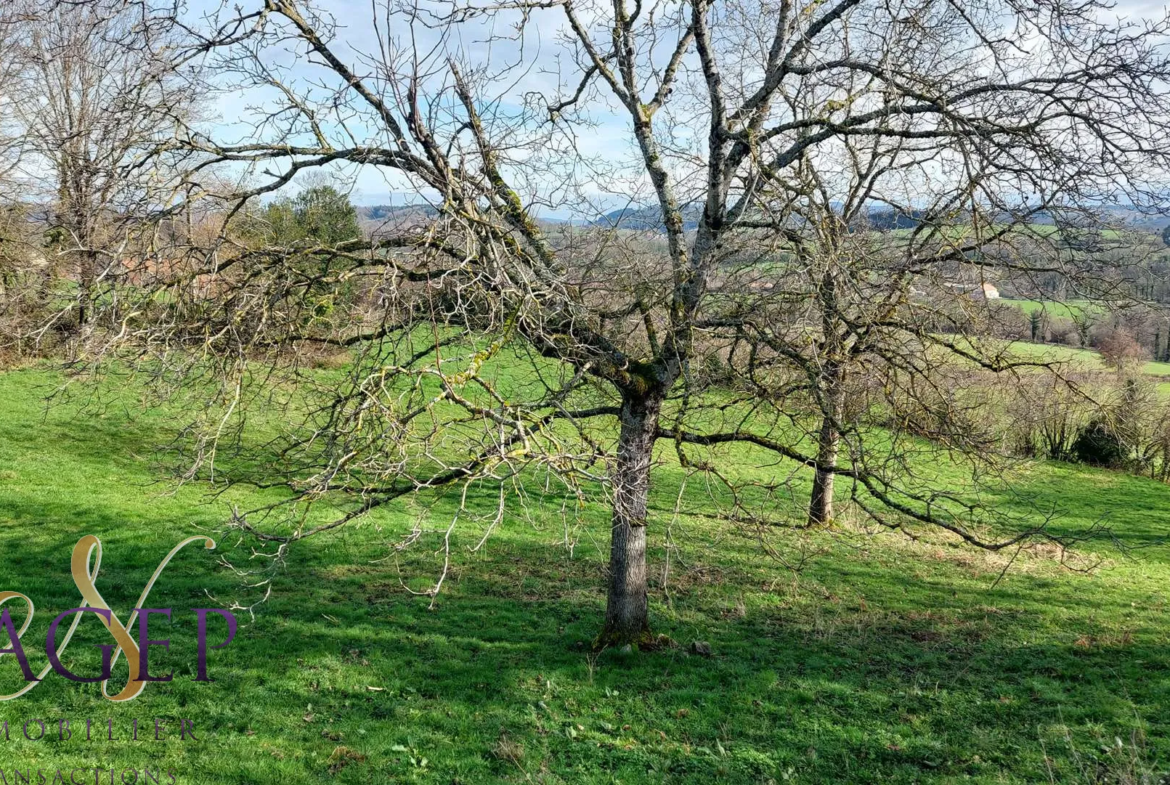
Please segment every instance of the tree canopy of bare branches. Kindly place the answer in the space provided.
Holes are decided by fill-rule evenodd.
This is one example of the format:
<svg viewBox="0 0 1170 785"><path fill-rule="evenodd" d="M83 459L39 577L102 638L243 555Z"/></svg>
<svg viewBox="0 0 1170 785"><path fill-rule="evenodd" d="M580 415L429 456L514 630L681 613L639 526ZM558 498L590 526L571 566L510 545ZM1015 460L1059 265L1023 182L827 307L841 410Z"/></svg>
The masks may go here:
<svg viewBox="0 0 1170 785"><path fill-rule="evenodd" d="M971 337L988 308L965 293L980 282L1058 275L1100 295L1122 284L1109 262L1070 244L1051 225L1082 225L1110 201L1159 211L1167 161L1167 19L1113 22L1101 1L788 0L377 2L340 26L327 9L302 0L254 0L203 18L168 17L185 39L171 60L177 74L195 65L214 76L210 90L252 107L229 122L194 124L158 150L188 162L160 216L159 243L142 259L151 279L115 299L112 330L93 354L130 344L149 367L167 366L189 386L207 379L215 405L202 421L196 462L211 466L253 401L278 397L290 405L267 476L293 489L295 500L350 498L349 509L326 523L281 529L242 514L238 523L263 540L282 544L344 524L409 493L499 485L500 517L520 477L546 473L570 497L599 482L613 504L605 643L638 643L649 636L646 553L655 444L673 445L683 467L726 489L730 517L746 518L749 504L720 460L731 445L816 473L811 522L831 520L835 478L845 478L860 509L891 525L938 525L984 548L1018 543L1038 530L1004 530L958 492L922 490L904 453L925 439L959 451L982 450L959 387L935 368L1019 369L1000 349ZM362 239L271 244L240 231L264 199L316 169L381 173L392 187L415 195L394 225ZM587 217L624 202L649 221L626 229L629 210L603 225L555 225L541 219L553 209ZM299 371L308 352L349 350L345 370L325 377ZM893 217L890 228L874 225L879 210ZM772 489L754 489L758 509ZM879 426L895 436L866 439Z"/></svg>
<svg viewBox="0 0 1170 785"><path fill-rule="evenodd" d="M53 0L19 0L4 15L11 15L12 71L4 81L12 112L5 117L13 125L21 159L15 178L22 193L14 200L39 216L54 264L75 287L69 310L76 324L84 327L95 309L96 289L121 267L123 257L129 254L133 221L169 198L159 188L169 188L172 162L159 150L178 126L191 120L196 101L191 82L181 79L173 67L173 32L167 18L156 16L141 7L112 0L84 3L60 3Z"/></svg>

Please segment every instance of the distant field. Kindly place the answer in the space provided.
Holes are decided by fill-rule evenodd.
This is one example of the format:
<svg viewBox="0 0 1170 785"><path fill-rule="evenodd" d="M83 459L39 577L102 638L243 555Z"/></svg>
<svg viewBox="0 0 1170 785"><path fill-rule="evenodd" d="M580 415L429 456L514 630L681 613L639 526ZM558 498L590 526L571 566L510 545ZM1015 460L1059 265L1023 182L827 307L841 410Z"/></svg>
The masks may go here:
<svg viewBox="0 0 1170 785"><path fill-rule="evenodd" d="M1146 232L1132 230L1102 229L1098 233L1099 240L1111 243L1126 240L1128 244L1136 241L1140 242L1153 236ZM1060 231L1056 226L1049 224L1034 224L1018 224L1011 232L1019 237L1049 238ZM970 225L946 225L935 230L940 235L955 241L962 240L972 235ZM921 236L922 232L919 228L903 227L890 230L891 237L908 238L917 234Z"/></svg>
<svg viewBox="0 0 1170 785"><path fill-rule="evenodd" d="M1016 341L1012 346L1014 352L1022 358L1039 359L1068 363L1086 370L1099 370L1105 368L1099 354L1094 350L1051 344L1039 344L1023 341ZM1150 361L1142 365L1142 372L1147 375L1158 377L1170 377L1170 363Z"/></svg>
<svg viewBox="0 0 1170 785"><path fill-rule="evenodd" d="M1091 313L1099 312L1102 306L1087 300L1049 301L1041 300L1001 298L1000 303L1016 306L1029 315L1039 310L1052 318L1074 319L1079 317L1087 311Z"/></svg>

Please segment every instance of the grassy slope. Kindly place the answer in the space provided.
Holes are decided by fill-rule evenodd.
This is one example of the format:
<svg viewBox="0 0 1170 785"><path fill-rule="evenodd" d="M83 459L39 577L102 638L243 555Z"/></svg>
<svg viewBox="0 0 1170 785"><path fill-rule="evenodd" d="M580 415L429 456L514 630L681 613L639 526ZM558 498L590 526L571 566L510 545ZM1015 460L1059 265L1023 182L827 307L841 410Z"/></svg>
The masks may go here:
<svg viewBox="0 0 1170 785"><path fill-rule="evenodd" d="M1081 316L1086 309L1093 311L1101 310L1100 305L1087 300L1072 300L1060 302L1024 299L1001 298L997 302L1018 307L1028 315L1036 311L1041 311L1051 318L1070 319Z"/></svg>
<svg viewBox="0 0 1170 785"><path fill-rule="evenodd" d="M1022 341L1015 341L1012 346L1014 352L1024 358L1032 358L1067 363L1088 370L1101 370L1105 368L1098 353L1094 350L1051 344L1039 344ZM1142 365L1142 372L1147 375L1159 377L1170 377L1170 363L1149 361Z"/></svg>
<svg viewBox="0 0 1170 785"><path fill-rule="evenodd" d="M1070 363L1088 370L1099 370L1104 368L1098 353L1092 350L1051 344L1037 344L1025 341L1018 341L1013 344L1017 353L1024 357L1042 357L1047 359ZM1088 301L1080 300L1072 300L1065 302L1058 302L1031 300L1005 299L998 301L1019 307L1028 315L1039 309L1056 318L1071 318L1085 309L1098 307ZM1150 361L1143 364L1142 372L1150 376L1170 377L1170 363ZM1170 392L1170 384L1162 384L1159 389L1163 392Z"/></svg>
<svg viewBox="0 0 1170 785"><path fill-rule="evenodd" d="M1136 730L1145 738L1144 759L1170 761L1170 610L1165 597L1170 561L1161 545L1112 559L1092 575L1070 574L1049 560L1022 555L1004 581L990 588L1007 560L942 543L909 543L892 536L773 536L774 545L824 550L797 579L762 553L754 536L693 517L673 523L669 579L664 588L665 528L680 476L667 460L658 472L651 538L652 602L657 628L681 642L710 640L714 658L687 656L682 649L632 656L610 651L595 660L578 644L592 638L602 609L606 511L592 508L571 552L559 517L508 519L481 554L468 555L481 529L457 530L458 563L435 612L401 590L395 561L376 561L412 524L403 506L336 536L295 549L271 596L229 649L212 655L213 686L192 683L193 615L181 610L210 604L203 591L222 598L244 596L239 579L204 552L186 551L161 579L150 605L178 609L170 653L156 649L153 670L176 669L177 682L153 686L129 707L102 702L95 687L53 678L24 699L0 704L0 719L115 718L190 717L199 727L199 743L0 741L0 767L174 767L184 783L455 782L919 782L1028 782L1073 780L1085 766L1117 766ZM149 456L172 422L165 411L132 422L114 407L99 419L56 408L45 415L39 397L55 380L45 372L0 373L0 589L18 589L34 597L40 612L27 640L43 637L50 616L77 603L67 575L67 553L81 533L97 533L106 546L99 586L115 609L129 608L164 552L182 537L222 520L230 502L256 503L256 493L239 491L210 503L198 488L161 484ZM1105 517L1128 546L1151 545L1166 533L1170 519L1170 488L1127 476L1058 465L1033 465L1020 478L1025 493L1063 513L1059 526L1078 531ZM401 560L401 575L417 589L434 575L433 535ZM95 666L85 644L107 642L89 622L66 659L80 671ZM0 661L0 693L20 683L10 657ZM248 544L225 550L244 560ZM1126 747L1106 754L1118 736Z"/></svg>

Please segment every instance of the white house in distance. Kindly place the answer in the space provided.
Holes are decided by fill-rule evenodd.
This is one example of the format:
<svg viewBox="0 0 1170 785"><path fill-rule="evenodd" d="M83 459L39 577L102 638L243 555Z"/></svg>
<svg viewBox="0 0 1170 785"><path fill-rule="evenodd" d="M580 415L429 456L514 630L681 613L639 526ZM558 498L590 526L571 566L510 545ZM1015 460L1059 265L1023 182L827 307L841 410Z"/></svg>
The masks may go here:
<svg viewBox="0 0 1170 785"><path fill-rule="evenodd" d="M999 292L996 286L988 282L975 283L977 284L957 283L948 283L944 285L952 290L961 292L976 300L995 300L1000 298Z"/></svg>

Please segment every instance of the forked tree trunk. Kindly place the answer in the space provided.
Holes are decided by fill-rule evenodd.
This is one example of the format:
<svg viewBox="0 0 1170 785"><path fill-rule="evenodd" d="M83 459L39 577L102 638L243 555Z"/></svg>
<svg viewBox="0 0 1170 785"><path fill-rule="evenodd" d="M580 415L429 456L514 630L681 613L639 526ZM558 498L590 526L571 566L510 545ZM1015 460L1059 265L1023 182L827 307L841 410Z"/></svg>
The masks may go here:
<svg viewBox="0 0 1170 785"><path fill-rule="evenodd" d="M833 501L835 470L838 463L841 436L838 428L844 404L844 393L840 369L834 367L826 370L827 381L825 395L826 407L818 439L817 461L808 515L808 526L815 527L831 522L834 515Z"/></svg>
<svg viewBox="0 0 1170 785"><path fill-rule="evenodd" d="M657 396L635 398L627 395L621 407L621 424L615 470L612 479L614 496L607 608L605 626L597 643L612 646L639 643L648 640L650 633L648 611L646 553L646 522L650 467L662 399Z"/></svg>

